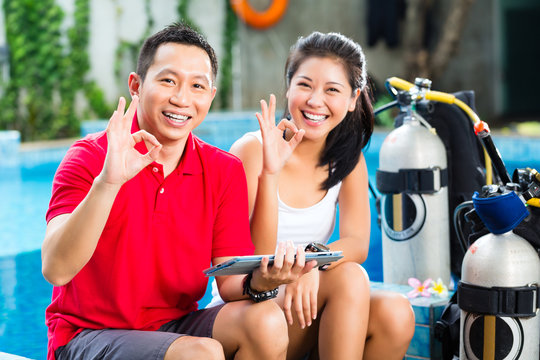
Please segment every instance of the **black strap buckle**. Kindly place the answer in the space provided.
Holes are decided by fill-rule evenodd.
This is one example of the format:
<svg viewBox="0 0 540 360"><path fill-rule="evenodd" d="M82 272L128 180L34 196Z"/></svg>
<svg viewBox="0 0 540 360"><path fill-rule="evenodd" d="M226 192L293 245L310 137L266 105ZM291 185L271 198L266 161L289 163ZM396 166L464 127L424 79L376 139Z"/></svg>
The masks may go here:
<svg viewBox="0 0 540 360"><path fill-rule="evenodd" d="M443 187L448 185L448 172L446 168L442 169L438 167L431 167L433 168L413 169L401 169L397 172L392 172L377 170L376 175L376 181L378 190L382 193L399 193L403 192L422 193L433 193L437 192Z"/></svg>
<svg viewBox="0 0 540 360"><path fill-rule="evenodd" d="M540 307L540 299L538 295L539 289L537 285L531 285L520 287L493 287L489 288L465 283L460 281L458 285L458 304L461 310L473 313L490 315L514 317L529 317L536 316L537 312Z"/></svg>

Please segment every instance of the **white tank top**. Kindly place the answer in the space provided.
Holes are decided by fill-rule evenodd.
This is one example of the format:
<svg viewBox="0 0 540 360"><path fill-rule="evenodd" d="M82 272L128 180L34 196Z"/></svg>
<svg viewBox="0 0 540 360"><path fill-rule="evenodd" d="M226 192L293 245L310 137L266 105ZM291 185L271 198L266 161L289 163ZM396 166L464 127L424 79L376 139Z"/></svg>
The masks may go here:
<svg viewBox="0 0 540 360"><path fill-rule="evenodd" d="M278 193L278 224L277 241L280 242L291 240L295 245L300 245L305 246L311 242L327 243L334 230L337 209L338 197L342 183L340 182L327 191L326 195L318 203L306 208L293 208L284 203L280 198ZM212 287L212 300L207 307L215 306L223 303L223 300L220 298L215 280L213 280ZM262 139L260 131L246 133L243 137L252 136L256 138L262 143Z"/></svg>

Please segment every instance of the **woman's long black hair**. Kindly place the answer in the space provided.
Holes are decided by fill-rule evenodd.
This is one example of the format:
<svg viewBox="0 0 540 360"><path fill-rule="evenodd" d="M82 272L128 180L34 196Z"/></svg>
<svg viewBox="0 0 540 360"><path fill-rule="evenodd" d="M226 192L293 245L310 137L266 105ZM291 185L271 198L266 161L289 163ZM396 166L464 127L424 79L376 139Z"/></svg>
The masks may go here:
<svg viewBox="0 0 540 360"><path fill-rule="evenodd" d="M344 179L355 167L359 160L362 150L368 143L373 131L374 121L371 93L367 80L366 61L361 47L354 41L338 33L327 33L313 32L309 36L300 38L292 48L286 63L285 72L286 83L288 89L291 80L301 64L309 57L334 58L342 62L349 76L349 81L354 93L358 88L360 92L354 111L348 112L343 121L328 134L325 145L319 161L319 166L329 166L329 176L321 185L322 189L329 189ZM285 110L287 117L288 113L288 103L286 103Z"/></svg>

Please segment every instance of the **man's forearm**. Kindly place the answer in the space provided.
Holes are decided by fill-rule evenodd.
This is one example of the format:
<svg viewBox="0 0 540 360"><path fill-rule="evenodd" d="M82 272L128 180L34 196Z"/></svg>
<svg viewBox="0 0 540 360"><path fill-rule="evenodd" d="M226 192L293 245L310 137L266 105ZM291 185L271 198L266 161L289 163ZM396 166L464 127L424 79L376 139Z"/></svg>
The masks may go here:
<svg viewBox="0 0 540 360"><path fill-rule="evenodd" d="M45 278L54 285L59 286L66 284L80 271L93 255L115 199L120 187L119 185L111 185L103 183L98 175L90 190L84 199L71 214L60 215L54 218L49 222L42 248L42 271Z"/></svg>

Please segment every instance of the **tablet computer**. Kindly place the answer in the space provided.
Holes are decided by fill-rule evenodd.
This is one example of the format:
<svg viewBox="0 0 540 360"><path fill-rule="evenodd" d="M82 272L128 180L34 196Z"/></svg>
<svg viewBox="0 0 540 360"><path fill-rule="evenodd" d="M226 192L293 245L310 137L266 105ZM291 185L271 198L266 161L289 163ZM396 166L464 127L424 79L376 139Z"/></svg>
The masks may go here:
<svg viewBox="0 0 540 360"><path fill-rule="evenodd" d="M269 265L273 265L274 255L254 255L252 256L243 256L235 257L225 262L213 266L202 271L208 276L237 275L238 274L247 274L260 266L261 259L265 256L269 256ZM343 257L342 251L330 251L326 252L306 253L306 262L313 260L317 261L317 267L339 260Z"/></svg>

